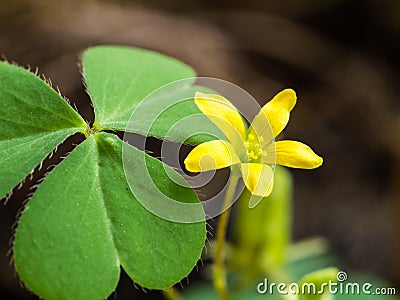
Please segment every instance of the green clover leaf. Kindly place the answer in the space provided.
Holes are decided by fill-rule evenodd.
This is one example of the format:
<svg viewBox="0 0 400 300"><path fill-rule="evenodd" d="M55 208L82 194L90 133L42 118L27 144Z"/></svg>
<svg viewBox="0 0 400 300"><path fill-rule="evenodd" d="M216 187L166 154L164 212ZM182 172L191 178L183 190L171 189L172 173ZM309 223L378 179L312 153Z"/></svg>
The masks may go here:
<svg viewBox="0 0 400 300"><path fill-rule="evenodd" d="M133 48L113 46L99 46L87 50L83 55L83 73L95 110L95 123L91 130L83 119L57 93L35 75L19 67L6 63L0 63L0 98L1 102L0 133L0 190L2 198L57 146L69 136L77 132L85 134L86 140L76 147L45 179L26 206L19 221L14 240L14 260L18 274L27 287L44 299L103 299L113 292L118 282L121 266L135 282L147 288L161 289L171 286L189 274L199 258L206 238L205 221L187 224L164 220L145 209L129 188L123 168L122 149L132 163L145 159L149 174L159 190L176 201L195 203L193 214L204 214L196 193L186 185L178 185L184 181L176 171L154 158L122 141L118 137L102 130L125 130L134 109L150 93L162 86L176 80L195 76L193 70L181 62L154 52ZM177 107L172 108L162 116L150 134L162 138L166 137L169 127L177 120L186 116L199 113L192 101L188 101ZM152 188L140 183L142 170L128 175L139 183L141 195L154 195ZM129 131L147 135L140 127ZM204 137L191 141L200 142Z"/></svg>

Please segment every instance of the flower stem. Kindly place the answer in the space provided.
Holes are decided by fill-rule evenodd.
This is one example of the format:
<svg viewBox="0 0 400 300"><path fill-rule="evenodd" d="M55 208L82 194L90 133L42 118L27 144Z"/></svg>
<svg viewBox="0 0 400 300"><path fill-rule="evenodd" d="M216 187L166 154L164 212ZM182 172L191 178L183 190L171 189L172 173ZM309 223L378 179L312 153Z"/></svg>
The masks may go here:
<svg viewBox="0 0 400 300"><path fill-rule="evenodd" d="M230 212L230 206L232 202L235 192L238 179L236 175L232 174L228 186L223 205L223 211L219 218L217 227L216 240L216 249L214 265L214 275L213 282L221 300L225 300L229 299L227 287L227 279L224 260L224 251L225 239Z"/></svg>
<svg viewBox="0 0 400 300"><path fill-rule="evenodd" d="M173 286L161 291L165 299L170 300L183 300L182 296L179 293Z"/></svg>

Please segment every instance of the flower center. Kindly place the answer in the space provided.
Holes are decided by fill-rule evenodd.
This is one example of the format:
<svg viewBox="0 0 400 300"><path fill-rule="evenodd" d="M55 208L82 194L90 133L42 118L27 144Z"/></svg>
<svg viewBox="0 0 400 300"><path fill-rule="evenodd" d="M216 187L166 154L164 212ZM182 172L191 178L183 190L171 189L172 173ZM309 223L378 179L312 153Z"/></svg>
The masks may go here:
<svg viewBox="0 0 400 300"><path fill-rule="evenodd" d="M258 137L258 138L252 134L248 134L246 142L245 140L245 145L247 152L247 154L248 158L251 163L259 163L262 161L262 157L266 155L266 152L262 150L260 144L263 140L263 138L262 137Z"/></svg>

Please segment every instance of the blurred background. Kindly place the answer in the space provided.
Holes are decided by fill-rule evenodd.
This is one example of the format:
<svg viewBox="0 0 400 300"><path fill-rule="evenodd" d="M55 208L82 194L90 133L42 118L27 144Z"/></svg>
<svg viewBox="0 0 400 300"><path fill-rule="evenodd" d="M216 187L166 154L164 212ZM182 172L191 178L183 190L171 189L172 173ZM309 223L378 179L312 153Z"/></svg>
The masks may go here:
<svg viewBox="0 0 400 300"><path fill-rule="evenodd" d="M84 90L78 66L78 57L85 48L99 44L115 44L132 45L158 51L182 60L192 66L200 76L216 77L233 82L251 93L262 105L284 87L293 87L299 96L298 104L285 131L285 138L299 140L308 144L325 159L323 167L312 171L290 170L294 177L293 235L295 240L316 235L326 237L330 242L332 251L339 257L343 268L379 276L398 288L400 284L400 117L400 55L400 0L328 0L324 1L308 0L263 1L259 0L202 1L192 3L181 0L159 2L154 0L140 1L57 1L0 0L0 53L4 59L39 70L56 85L87 120L92 120L93 114L89 99ZM23 288L14 272L9 253L12 227L32 185L41 177L52 161L46 161L44 168L24 184L0 210L0 295L6 295L5 299L37 299ZM123 277L112 299L155 298L158 294L135 289L128 278ZM59 156L71 149L72 145L64 145L58 150ZM198 275L192 274L189 278L190 282L198 280Z"/></svg>

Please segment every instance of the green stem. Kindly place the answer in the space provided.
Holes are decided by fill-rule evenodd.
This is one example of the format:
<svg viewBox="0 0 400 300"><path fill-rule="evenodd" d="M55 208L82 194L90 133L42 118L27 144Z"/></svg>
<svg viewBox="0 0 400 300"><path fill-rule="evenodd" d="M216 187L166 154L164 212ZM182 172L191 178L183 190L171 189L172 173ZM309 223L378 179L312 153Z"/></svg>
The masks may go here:
<svg viewBox="0 0 400 300"><path fill-rule="evenodd" d="M179 292L173 287L173 286L161 291L165 299L170 300L183 300L183 299Z"/></svg>
<svg viewBox="0 0 400 300"><path fill-rule="evenodd" d="M232 202L236 188L238 178L236 175L232 174L227 190L224 201L223 206L223 211L219 218L217 227L216 240L216 249L214 267L214 275L213 282L221 300L225 300L229 299L227 287L227 282L225 266L224 259L224 251L225 239L230 212L230 206Z"/></svg>

